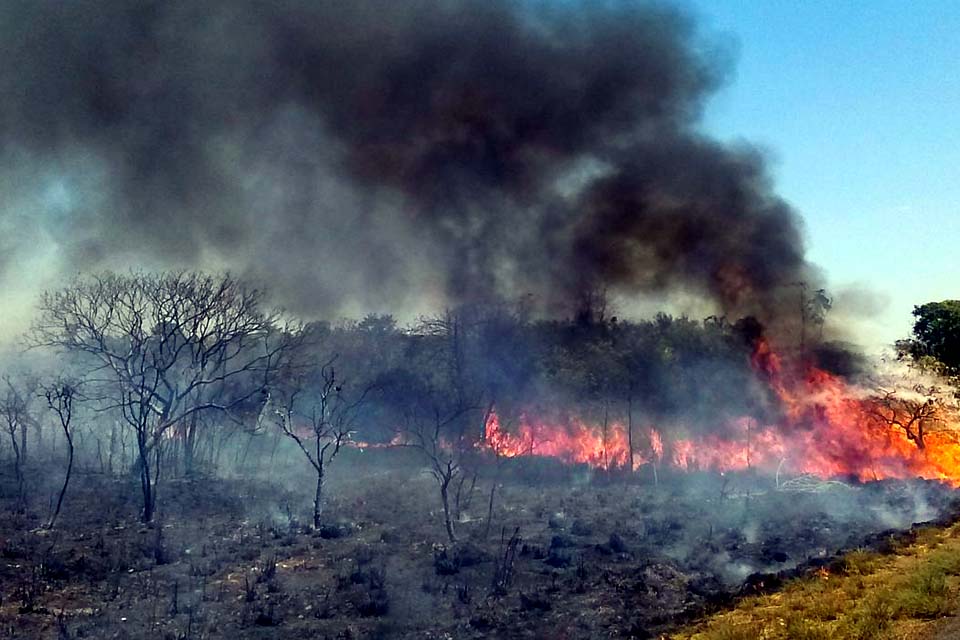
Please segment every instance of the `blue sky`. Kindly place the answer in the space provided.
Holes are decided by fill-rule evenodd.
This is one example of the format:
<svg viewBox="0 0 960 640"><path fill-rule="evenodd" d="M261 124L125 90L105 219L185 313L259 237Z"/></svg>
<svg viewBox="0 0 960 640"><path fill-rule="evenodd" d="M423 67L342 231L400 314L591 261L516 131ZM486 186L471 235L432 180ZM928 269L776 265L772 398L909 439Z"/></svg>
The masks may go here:
<svg viewBox="0 0 960 640"><path fill-rule="evenodd" d="M736 60L728 82L707 105L705 128L712 134L729 141L747 140L768 151L779 192L799 210L805 220L810 258L825 269L838 300L837 314L851 309L855 296L843 293L852 288L870 289L875 303L855 305L868 311L859 338L867 343L889 342L910 332L912 305L932 300L960 297L960 1L687 0L706 35L732 44Z"/></svg>

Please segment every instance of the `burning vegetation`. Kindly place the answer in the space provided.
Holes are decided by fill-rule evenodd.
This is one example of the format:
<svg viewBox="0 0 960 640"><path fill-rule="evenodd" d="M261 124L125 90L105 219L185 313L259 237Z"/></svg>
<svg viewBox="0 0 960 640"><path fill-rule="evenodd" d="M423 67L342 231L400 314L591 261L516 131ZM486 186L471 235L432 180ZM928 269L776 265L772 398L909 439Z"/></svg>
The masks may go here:
<svg viewBox="0 0 960 640"><path fill-rule="evenodd" d="M578 624L584 638L600 633L633 637L670 629L744 593L765 589L844 550L881 545L892 530L953 515L953 488L960 480L957 406L947 380L899 360L871 367L837 367L839 349L811 336L777 351L757 320L658 318L637 322L599 316L594 307L566 320L535 318L523 304L461 306L403 328L390 316L369 316L360 321L302 323L268 306L266 294L231 276L174 272L86 277L43 295L27 355L11 360L1 408L6 434L3 498L6 510L2 573L16 586L0 611L10 628L71 637L104 624L144 637L162 631L176 637L217 637L221 633L310 632L414 636L437 628L470 636L536 634L546 624ZM127 612L133 598L154 602L150 616Z"/></svg>
<svg viewBox="0 0 960 640"><path fill-rule="evenodd" d="M11 0L0 7L0 39L9 44L0 65L0 178L17 217L0 235L0 283L33 275L37 247L49 248L45 287L22 345L0 361L0 638L425 637L649 637L856 547L885 545L891 530L955 514L952 503L960 477L956 303L918 306L915 334L889 362L873 363L836 339L824 277L806 258L800 218L774 190L761 152L710 139L699 126L701 107L726 76L724 50L681 12L660 4L497 0L309 2L204 1L71 3ZM635 305L653 300L688 314L640 314Z"/></svg>

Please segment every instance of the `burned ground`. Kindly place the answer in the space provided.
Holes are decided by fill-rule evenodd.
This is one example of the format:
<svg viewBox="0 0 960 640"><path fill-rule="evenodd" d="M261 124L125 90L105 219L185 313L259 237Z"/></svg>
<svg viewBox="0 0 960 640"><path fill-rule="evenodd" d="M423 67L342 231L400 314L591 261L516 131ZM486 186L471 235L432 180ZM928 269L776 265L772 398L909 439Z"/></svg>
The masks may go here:
<svg viewBox="0 0 960 640"><path fill-rule="evenodd" d="M318 530L308 526L311 483L308 470L292 462L269 478L173 480L160 484L165 506L154 525L139 524L134 479L82 474L55 531L41 528L46 507L38 498L22 516L13 513L9 477L3 476L4 514L0 527L0 638L262 638L467 637L542 638L648 637L669 630L747 592L771 588L795 567L829 563L838 550L881 545L894 530L951 513L952 489L924 481L888 481L863 484L773 478L757 474L662 474L657 485L642 473L628 479L544 459L515 460L501 468L492 522L486 520L491 476L482 474L473 491L461 490L457 545L446 542L435 483L409 449L348 450L331 475L325 525Z"/></svg>

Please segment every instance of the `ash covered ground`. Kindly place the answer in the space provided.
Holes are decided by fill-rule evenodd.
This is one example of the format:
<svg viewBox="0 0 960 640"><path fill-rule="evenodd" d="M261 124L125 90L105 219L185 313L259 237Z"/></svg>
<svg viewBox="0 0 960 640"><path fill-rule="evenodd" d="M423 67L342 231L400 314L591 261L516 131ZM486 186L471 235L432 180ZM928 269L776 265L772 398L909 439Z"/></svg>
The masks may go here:
<svg viewBox="0 0 960 640"><path fill-rule="evenodd" d="M331 472L324 527L310 527L311 475L294 457L259 479L201 478L160 483L165 505L152 526L139 523L134 479L82 474L55 531L44 530L39 515L47 505L33 503L22 516L12 510L10 477L2 476L4 517L0 521L0 637L7 638L503 638L654 637L746 593L773 587L797 570L830 565L838 551L863 547L878 548L914 523L952 517L956 492L943 484L918 480L858 483L769 476L748 471L733 474L661 472L657 484L643 471L630 478L540 458L513 459L466 480L455 503L457 544L447 541L435 480L411 450L395 449L348 450ZM496 481L492 517L488 523L490 487ZM57 480L36 479L54 494Z"/></svg>

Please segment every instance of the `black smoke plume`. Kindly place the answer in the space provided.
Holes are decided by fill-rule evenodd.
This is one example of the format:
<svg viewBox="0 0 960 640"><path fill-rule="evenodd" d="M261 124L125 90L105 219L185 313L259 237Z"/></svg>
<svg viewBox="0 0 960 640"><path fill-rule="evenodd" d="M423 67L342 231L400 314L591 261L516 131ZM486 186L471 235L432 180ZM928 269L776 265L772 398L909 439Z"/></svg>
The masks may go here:
<svg viewBox="0 0 960 640"><path fill-rule="evenodd" d="M711 298L722 312L770 317L796 296L788 287L808 276L797 217L773 191L760 154L745 148L730 148L704 136L697 127L703 103L723 80L726 55L701 37L688 17L667 6L638 2L479 0L278 0L195 0L67 2L60 0L7 0L0 9L0 134L4 143L0 164L10 199L3 215L30 202L32 238L56 247L63 265L73 271L125 265L224 267L267 280L288 307L298 311L336 313L348 309L409 307L416 298L441 303L530 295L545 309L558 311L585 291L604 288L617 294L681 290ZM7 257L35 246L1 246Z"/></svg>

